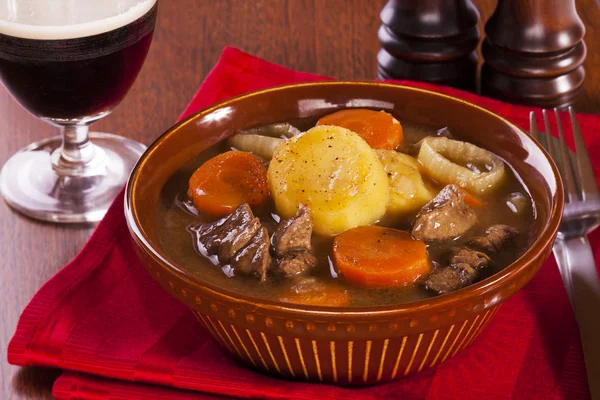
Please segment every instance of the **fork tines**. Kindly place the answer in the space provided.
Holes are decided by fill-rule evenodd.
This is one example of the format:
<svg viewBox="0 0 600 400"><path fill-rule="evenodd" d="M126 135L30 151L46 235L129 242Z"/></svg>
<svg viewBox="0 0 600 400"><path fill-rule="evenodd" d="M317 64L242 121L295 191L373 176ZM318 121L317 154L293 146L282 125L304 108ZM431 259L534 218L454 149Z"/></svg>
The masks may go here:
<svg viewBox="0 0 600 400"><path fill-rule="evenodd" d="M558 140L553 137L551 133L551 129L547 110L542 111L545 129L545 134L539 132L534 112L530 112L530 119L531 133L542 145L550 154L559 169L560 174L565 184L566 203L581 201L599 198L599 192L588 152L585 145L581 131L572 107L568 107L569 111L573 136L575 145L575 156L574 158L565 141L565 137L558 108L554 109L558 134Z"/></svg>

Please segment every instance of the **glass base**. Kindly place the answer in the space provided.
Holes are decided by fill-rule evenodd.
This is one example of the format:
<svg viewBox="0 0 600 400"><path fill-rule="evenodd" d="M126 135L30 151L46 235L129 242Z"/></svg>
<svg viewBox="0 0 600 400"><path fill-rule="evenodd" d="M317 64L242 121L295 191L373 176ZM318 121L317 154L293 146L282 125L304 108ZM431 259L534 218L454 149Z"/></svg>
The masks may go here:
<svg viewBox="0 0 600 400"><path fill-rule="evenodd" d="M120 136L104 133L89 133L90 139L99 151L103 151L105 163L102 167L94 169L94 173L83 176L61 176L53 169L52 153L62 145L62 137L58 136L31 144L13 155L3 167L0 173L0 190L6 202L16 210L34 219L62 223L96 222L102 219L111 203L125 184L133 167L146 148L143 144Z"/></svg>

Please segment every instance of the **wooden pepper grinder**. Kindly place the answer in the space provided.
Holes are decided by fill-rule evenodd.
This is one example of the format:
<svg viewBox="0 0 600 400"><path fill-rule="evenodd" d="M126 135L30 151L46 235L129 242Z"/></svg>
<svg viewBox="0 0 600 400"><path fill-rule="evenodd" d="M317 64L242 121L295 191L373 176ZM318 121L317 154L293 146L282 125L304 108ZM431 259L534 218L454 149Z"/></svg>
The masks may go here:
<svg viewBox="0 0 600 400"><path fill-rule="evenodd" d="M481 74L481 89L483 94L517 103L545 107L563 106L570 104L576 99L585 77L585 72L582 66L586 56L586 47L583 40L585 28L577 13L574 0L498 0L497 8L485 26L486 38L482 47L482 54L485 61Z"/></svg>
<svg viewBox="0 0 600 400"><path fill-rule="evenodd" d="M480 38L478 26L479 12L470 0L389 0L381 12L381 19L383 23L379 29L378 36L382 47L378 54L378 78L383 79L409 79L444 84L468 90L475 90L477 62L476 47Z"/></svg>

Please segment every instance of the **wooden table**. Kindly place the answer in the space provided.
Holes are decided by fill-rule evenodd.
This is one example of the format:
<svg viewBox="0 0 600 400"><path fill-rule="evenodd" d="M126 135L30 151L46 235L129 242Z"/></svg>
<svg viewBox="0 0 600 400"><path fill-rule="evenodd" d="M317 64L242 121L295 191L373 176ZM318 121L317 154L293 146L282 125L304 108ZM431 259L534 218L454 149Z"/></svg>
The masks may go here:
<svg viewBox="0 0 600 400"><path fill-rule="evenodd" d="M156 33L147 61L131 92L113 114L94 126L94 130L117 133L149 144L172 124L217 60L224 46L231 45L268 60L296 69L344 79L372 79L376 76L377 30L380 24L378 14L385 1L343 0L219 0L210 1L170 0L161 2ZM50 398L51 385L61 371L38 368L17 368L6 363L6 348L16 326L20 314L38 288L76 255L93 231L93 226L61 226L36 222L16 214L1 201L0 206L0 239L2 254L0 266L0 399L27 398ZM0 117L3 133L0 140L0 163L4 163L10 155L29 143L57 133L53 128L35 119L16 104L5 90L0 89ZM600 113L600 9L596 0L577 0L578 8L587 28L586 40L589 51L586 66L588 75L581 100L576 106L579 112ZM476 0L482 15L482 21L486 21L496 3L492 0Z"/></svg>

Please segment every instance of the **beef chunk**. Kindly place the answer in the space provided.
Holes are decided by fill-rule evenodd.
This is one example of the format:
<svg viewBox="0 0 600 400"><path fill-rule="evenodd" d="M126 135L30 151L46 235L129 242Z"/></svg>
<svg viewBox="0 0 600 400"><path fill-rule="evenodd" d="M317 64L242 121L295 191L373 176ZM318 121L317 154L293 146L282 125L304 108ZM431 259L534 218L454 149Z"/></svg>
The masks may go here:
<svg viewBox="0 0 600 400"><path fill-rule="evenodd" d="M452 249L450 260L450 265L467 264L475 269L487 266L490 262L490 258L484 253L465 247Z"/></svg>
<svg viewBox="0 0 600 400"><path fill-rule="evenodd" d="M302 250L311 251L311 241L313 222L307 207L300 205L295 215L288 219L281 222L278 226L273 236L273 244L276 256L281 256L290 251L297 250Z"/></svg>
<svg viewBox="0 0 600 400"><path fill-rule="evenodd" d="M440 294L448 293L462 288L471 284L478 278L480 269L489 265L491 261L487 254L467 247L453 248L449 258L449 266L436 268L429 276L425 283L425 287ZM469 244L485 250L490 253L499 251L503 248L518 234L518 230L512 227L500 224L492 226L486 230L484 234L476 237L471 240Z"/></svg>
<svg viewBox="0 0 600 400"><path fill-rule="evenodd" d="M412 230L412 234L415 239L428 241L439 240L452 239L460 236L472 228L476 222L477 218L473 210L466 206L464 202L464 194L456 185L448 185L440 191L438 195L423 207L417 216L416 221Z"/></svg>
<svg viewBox="0 0 600 400"><path fill-rule="evenodd" d="M519 233L517 229L507 225L500 224L494 225L487 229L484 234L471 239L470 244L489 252L497 252L501 250L510 243L515 236Z"/></svg>
<svg viewBox="0 0 600 400"><path fill-rule="evenodd" d="M467 264L458 264L445 267L438 267L431 273L425 283L426 288L440 294L446 294L467 286L475 281L477 274L476 270L471 267Z"/></svg>
<svg viewBox="0 0 600 400"><path fill-rule="evenodd" d="M268 232L262 225L259 219L254 216L248 204L242 204L228 216L214 222L202 224L192 229L195 234L199 249L209 255L218 255L219 261L224 264L229 263L234 271L248 275L253 274L259 276L262 282L266 279L266 274L271 262L269 250L270 245Z"/></svg>
<svg viewBox="0 0 600 400"><path fill-rule="evenodd" d="M316 257L307 251L301 250L303 251L292 251L287 253L278 260L278 268L284 276L289 277L299 275L316 266L317 262Z"/></svg>
<svg viewBox="0 0 600 400"><path fill-rule="evenodd" d="M249 243L262 226L259 218L254 218L246 223L232 227L228 233L221 241L218 253L219 260L223 263L228 263L236 253Z"/></svg>
<svg viewBox="0 0 600 400"><path fill-rule="evenodd" d="M260 228L245 247L235 254L231 261L231 266L236 272L240 272L246 275L257 275L263 283L266 279L266 275L271 262L271 256L269 250L269 236L266 228L260 226Z"/></svg>
<svg viewBox="0 0 600 400"><path fill-rule="evenodd" d="M232 235L233 231L238 234L242 232L244 227L247 227L248 223L255 218L250 207L248 204L242 204L229 215L215 222L202 224L193 229L197 236L198 244L203 246L208 254L218 254L222 242L229 243L228 246L234 246L230 243L238 235ZM248 240L254 235L251 235L246 239ZM240 244L238 240L236 246ZM227 258L231 258L232 254Z"/></svg>
<svg viewBox="0 0 600 400"><path fill-rule="evenodd" d="M278 269L284 276L289 277L295 276L303 273L317 265L317 259L311 252L311 245L313 222L308 208L303 205L300 205L295 215L289 219L281 221L272 237L272 241L278 261Z"/></svg>
<svg viewBox="0 0 600 400"><path fill-rule="evenodd" d="M450 256L450 265L446 267L437 267L429 276L425 283L426 288L439 294L443 294L451 292L467 286L474 282L477 278L479 274L479 269L489 265L490 259L486 254L466 247L452 249Z"/></svg>

